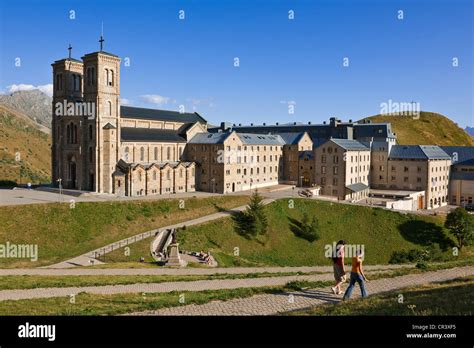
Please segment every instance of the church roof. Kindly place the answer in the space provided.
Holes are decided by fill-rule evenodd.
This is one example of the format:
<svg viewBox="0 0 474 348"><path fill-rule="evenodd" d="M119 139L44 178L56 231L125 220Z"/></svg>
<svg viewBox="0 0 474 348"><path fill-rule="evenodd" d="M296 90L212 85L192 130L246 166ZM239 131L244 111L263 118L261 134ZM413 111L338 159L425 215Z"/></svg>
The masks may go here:
<svg viewBox="0 0 474 348"><path fill-rule="evenodd" d="M180 136L176 130L161 129L147 128L143 128L121 127L121 141L142 142L187 142L182 136Z"/></svg>
<svg viewBox="0 0 474 348"><path fill-rule="evenodd" d="M178 122L187 123L196 123L194 122L208 123L205 119L197 113L182 113L174 111L144 108L128 106L123 106L123 104L120 108L120 114L121 118L145 119L149 120L166 121Z"/></svg>

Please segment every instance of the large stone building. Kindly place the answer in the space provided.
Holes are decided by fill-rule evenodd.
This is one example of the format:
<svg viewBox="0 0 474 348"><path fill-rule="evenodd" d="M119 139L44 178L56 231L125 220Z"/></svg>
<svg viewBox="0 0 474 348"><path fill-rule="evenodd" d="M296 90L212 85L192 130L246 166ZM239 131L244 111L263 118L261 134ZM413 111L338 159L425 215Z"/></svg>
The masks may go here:
<svg viewBox="0 0 474 348"><path fill-rule="evenodd" d="M52 162L53 183L66 188L129 196L169 194L199 190L217 193L235 192L283 183L304 187L318 187L321 194L342 200L357 201L368 197L371 190L397 192L408 197L416 197L416 208L435 208L449 203L459 205L474 202L474 147L447 147L412 145L396 145L396 134L392 131L390 123L342 122L334 117L322 124L310 124L293 123L278 125L242 126L223 122L220 127L209 127L207 122L200 114L124 106L120 104L120 57L102 50L84 55L81 61L70 57L53 62L53 83Z"/></svg>

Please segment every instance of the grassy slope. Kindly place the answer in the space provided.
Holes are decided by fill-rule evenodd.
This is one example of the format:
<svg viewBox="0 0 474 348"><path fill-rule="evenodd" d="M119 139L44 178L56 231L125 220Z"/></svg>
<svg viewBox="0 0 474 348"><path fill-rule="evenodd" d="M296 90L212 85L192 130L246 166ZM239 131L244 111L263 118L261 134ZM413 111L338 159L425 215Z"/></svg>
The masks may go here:
<svg viewBox="0 0 474 348"><path fill-rule="evenodd" d="M46 204L0 207L0 243L8 242L19 244L38 244L39 260L34 263L28 260L0 258L0 267L33 267L56 262L76 256L107 244L145 231L217 212L221 208L230 208L243 205L248 202L248 197L240 196L227 196L199 199L195 198L185 199L185 209L179 209L179 200L135 201L124 202L76 203L75 209L70 209L68 204Z"/></svg>
<svg viewBox="0 0 474 348"><path fill-rule="evenodd" d="M18 183L19 179L19 168L13 167L21 163L22 173L22 177L21 182L44 183L50 181L51 160L50 155L50 151L51 137L38 129L33 122L25 116L16 113L0 105L0 181L10 180ZM15 162L15 152L19 152L21 156L21 162Z"/></svg>
<svg viewBox="0 0 474 348"><path fill-rule="evenodd" d="M421 112L419 120L406 116L392 116L388 115L384 116L378 115L366 118L375 122L391 122L393 131L397 134L398 144L408 145L412 144L431 145L472 146L472 139L467 133L448 118L440 114L428 112Z"/></svg>
<svg viewBox="0 0 474 348"><path fill-rule="evenodd" d="M280 266L326 265L330 262L324 257L324 246L343 239L352 244L365 244L366 264L386 264L394 250L406 250L418 247L432 241L448 246L453 242L445 236L445 231L441 228L442 218L438 217L407 215L380 209L302 199L295 199L295 207L290 209L286 200L279 200L266 207L270 227L266 236L261 236L255 240L248 240L234 232L231 218L227 218L201 225L189 227L178 234L181 249L197 251L202 250L211 250L221 266L275 265ZM300 220L304 211L311 216L315 215L319 219L321 239L311 243L295 236L290 230L287 215ZM148 255L149 242L142 242L131 247L132 259ZM108 257L107 262L113 261L122 262L129 260L123 254L123 250L117 250ZM239 248L239 256L234 256L235 247Z"/></svg>
<svg viewBox="0 0 474 348"><path fill-rule="evenodd" d="M382 315L415 315L419 316L450 315L474 315L474 276L460 279L441 283L435 283L418 287L401 290L367 298L363 300L352 300L341 304L318 306L306 311L293 312L292 315ZM404 303L398 303L398 296L401 292L404 297Z"/></svg>

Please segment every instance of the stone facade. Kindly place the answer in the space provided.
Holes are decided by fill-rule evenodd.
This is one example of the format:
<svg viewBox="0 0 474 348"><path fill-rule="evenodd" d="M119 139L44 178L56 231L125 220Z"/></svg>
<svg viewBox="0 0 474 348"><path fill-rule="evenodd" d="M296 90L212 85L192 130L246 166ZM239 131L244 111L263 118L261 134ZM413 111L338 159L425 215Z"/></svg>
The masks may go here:
<svg viewBox="0 0 474 348"><path fill-rule="evenodd" d="M332 117L328 124L289 124L269 126L239 126L222 123L220 127L208 127L207 121L196 113L149 109L120 105L120 58L103 50L82 56L82 60L67 58L53 62L52 178L55 185L66 188L128 196L181 193L198 190L217 193L231 193L283 183L306 187L320 187L321 194L343 200L362 200L369 195L369 187L381 190L403 190L409 192L425 192L419 203L419 208L435 208L450 203L461 205L474 200L474 164L466 162L474 159L474 149L470 147L396 146L396 136L389 123L344 122ZM458 153L462 153L462 161L457 161Z"/></svg>

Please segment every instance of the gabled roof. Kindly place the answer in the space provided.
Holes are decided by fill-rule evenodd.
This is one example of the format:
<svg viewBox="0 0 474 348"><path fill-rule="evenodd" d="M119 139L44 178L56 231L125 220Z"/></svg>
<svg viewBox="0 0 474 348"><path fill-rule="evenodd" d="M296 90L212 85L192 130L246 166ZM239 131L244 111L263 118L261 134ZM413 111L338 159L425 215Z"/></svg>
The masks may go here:
<svg viewBox="0 0 474 348"><path fill-rule="evenodd" d="M241 140L244 145L285 145L285 143L281 136L277 135L252 134L250 133L236 133L237 135Z"/></svg>
<svg viewBox="0 0 474 348"><path fill-rule="evenodd" d="M217 133L197 133L190 139L189 139L188 143L193 144L221 144L228 138L231 133L232 132L221 132Z"/></svg>
<svg viewBox="0 0 474 348"><path fill-rule="evenodd" d="M441 146L441 148L445 152L452 158L453 164L454 165L461 164L465 164L462 162L466 162L471 161L474 159L474 146Z"/></svg>
<svg viewBox="0 0 474 348"><path fill-rule="evenodd" d="M393 145L389 155L389 159L450 159L450 156L445 152L438 146L430 145Z"/></svg>
<svg viewBox="0 0 474 348"><path fill-rule="evenodd" d="M345 187L354 192L359 192L365 190L369 188L370 187L362 183L356 183L354 184L348 185Z"/></svg>
<svg viewBox="0 0 474 348"><path fill-rule="evenodd" d="M174 111L144 108L135 107L122 105L120 108L120 117L123 118L142 119L162 121L167 121L187 123L193 123L197 122L206 123L208 122L197 113L182 113Z"/></svg>
<svg viewBox="0 0 474 348"><path fill-rule="evenodd" d="M334 143L348 151L361 151L370 150L370 149L358 141L357 140L343 139L338 139L332 138L334 139L330 139L330 141L334 142Z"/></svg>
<svg viewBox="0 0 474 348"><path fill-rule="evenodd" d="M176 130L175 130L148 128L121 127L121 141L140 142L187 142L182 136L180 136Z"/></svg>
<svg viewBox="0 0 474 348"><path fill-rule="evenodd" d="M105 129L116 129L116 127L110 123L108 123L102 128Z"/></svg>
<svg viewBox="0 0 474 348"><path fill-rule="evenodd" d="M305 151L300 151L299 153L299 157L300 159L304 159L305 157L309 159L310 159L314 158L314 154L313 151L307 150Z"/></svg>
<svg viewBox="0 0 474 348"><path fill-rule="evenodd" d="M282 138L285 143L285 144L290 145L298 144L298 143L301 139L304 136L305 132L300 132L302 133L276 133Z"/></svg>

